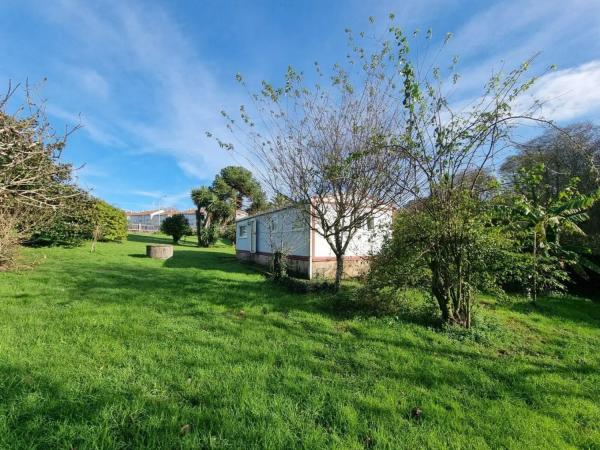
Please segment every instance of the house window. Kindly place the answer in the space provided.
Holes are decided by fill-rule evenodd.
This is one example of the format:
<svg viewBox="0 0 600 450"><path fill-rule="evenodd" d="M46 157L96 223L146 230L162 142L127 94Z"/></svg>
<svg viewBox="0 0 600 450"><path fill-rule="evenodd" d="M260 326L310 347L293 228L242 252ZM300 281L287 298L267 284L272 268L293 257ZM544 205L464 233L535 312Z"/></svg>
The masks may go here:
<svg viewBox="0 0 600 450"><path fill-rule="evenodd" d="M375 218L371 217L369 218L368 218L366 223L368 231L369 230L373 230L374 228L374 219Z"/></svg>
<svg viewBox="0 0 600 450"><path fill-rule="evenodd" d="M239 238L247 238L247 226L245 225L240 225L239 230Z"/></svg>

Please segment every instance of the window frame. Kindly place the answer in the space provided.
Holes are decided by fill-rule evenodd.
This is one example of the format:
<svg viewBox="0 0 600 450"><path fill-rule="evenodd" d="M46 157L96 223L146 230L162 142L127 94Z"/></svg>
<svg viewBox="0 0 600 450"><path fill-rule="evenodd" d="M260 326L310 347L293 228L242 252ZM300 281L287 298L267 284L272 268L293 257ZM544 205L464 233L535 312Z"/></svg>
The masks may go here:
<svg viewBox="0 0 600 450"><path fill-rule="evenodd" d="M366 221L366 229L369 231L373 231L375 228L375 221L374 217L368 217Z"/></svg>

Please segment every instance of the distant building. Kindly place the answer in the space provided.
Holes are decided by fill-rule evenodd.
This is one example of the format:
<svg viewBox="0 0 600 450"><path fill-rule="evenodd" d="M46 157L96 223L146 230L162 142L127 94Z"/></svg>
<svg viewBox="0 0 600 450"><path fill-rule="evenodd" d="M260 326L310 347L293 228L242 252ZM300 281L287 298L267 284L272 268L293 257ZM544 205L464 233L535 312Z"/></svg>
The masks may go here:
<svg viewBox="0 0 600 450"><path fill-rule="evenodd" d="M136 212L126 212L126 215L128 223L128 231L153 232L160 231L160 225L165 218L170 217L176 214L184 214L193 230L196 228L196 209L191 209L180 211L173 208L169 208L165 209L161 209Z"/></svg>
<svg viewBox="0 0 600 450"><path fill-rule="evenodd" d="M160 226L162 222L166 217L170 217L176 214L183 214L187 219L191 228L195 233L196 229L196 209L179 210L172 208L166 208L164 209L160 209L135 212L130 211L126 213L128 224L128 231L153 232L160 231ZM236 210L236 220L248 216L248 213L242 210Z"/></svg>
<svg viewBox="0 0 600 450"><path fill-rule="evenodd" d="M269 265L275 252L280 251L287 255L287 266L289 271L307 278L335 276L336 258L326 240L317 231L319 225L301 208L294 205L241 218L236 221L236 255L238 259L250 260L263 265ZM356 232L348 247L344 261L344 274L350 276L359 275L367 269L369 257L379 251L385 237L390 233L394 209L385 208L364 223L362 228Z"/></svg>

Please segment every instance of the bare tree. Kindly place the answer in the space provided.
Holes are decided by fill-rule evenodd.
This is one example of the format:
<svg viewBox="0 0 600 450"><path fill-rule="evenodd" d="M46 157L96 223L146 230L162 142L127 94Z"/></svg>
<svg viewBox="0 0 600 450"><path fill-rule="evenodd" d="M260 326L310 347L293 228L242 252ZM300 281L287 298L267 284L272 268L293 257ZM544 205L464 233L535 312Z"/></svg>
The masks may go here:
<svg viewBox="0 0 600 450"><path fill-rule="evenodd" d="M411 192L417 206L408 220L413 232L405 235L405 245L414 247L414 254L424 261L430 272L430 284L432 295L437 301L444 321L470 327L473 303L478 290L498 287L493 272L493 256L506 243L491 215L489 204L482 195L482 185L496 162L514 145L514 130L525 122L543 124L550 124L538 115L540 103L536 101L525 101L523 95L536 80L527 73L534 58L528 60L513 70L493 73L482 92L464 106L454 106L448 96L460 79L456 69L458 58L454 57L446 73L434 63L426 63L412 59L408 40L398 27L392 26L393 41L400 61L402 82L399 96L407 114L405 126L395 145L396 149L410 161L414 168L414 180L406 186ZM447 35L443 47L452 35ZM431 40L431 33L427 33L426 39Z"/></svg>
<svg viewBox="0 0 600 450"><path fill-rule="evenodd" d="M391 46L383 46L379 52L373 54L367 61L363 52L357 49L349 57L345 68L335 64L330 77L325 76L319 65L315 65L316 82L310 88L302 74L289 67L282 87L263 82L261 91L250 95L252 102L252 115L247 107L241 106L239 123L226 113L222 112L234 137L243 149L242 153L260 174L265 183L273 192L305 207L308 225L325 239L335 255L337 264L335 282L339 288L344 269L344 256L353 237L368 219L382 214L390 208L403 202L405 190L411 171L410 161L394 145L404 122L405 112L402 104L397 101L397 85L399 74ZM216 138L222 148L233 151L237 148L234 144ZM236 79L246 86L239 74Z"/></svg>
<svg viewBox="0 0 600 450"><path fill-rule="evenodd" d="M9 103L20 86L9 86L6 94L0 101L0 215L4 218L2 223L11 229L1 233L18 240L39 224L45 222L72 197L79 195L80 191L71 184L72 165L62 163L60 159L68 137L78 126L65 131L61 136L55 133L48 122L45 114L44 103L38 104L33 100L28 85L24 87L25 104L10 114L7 110Z"/></svg>

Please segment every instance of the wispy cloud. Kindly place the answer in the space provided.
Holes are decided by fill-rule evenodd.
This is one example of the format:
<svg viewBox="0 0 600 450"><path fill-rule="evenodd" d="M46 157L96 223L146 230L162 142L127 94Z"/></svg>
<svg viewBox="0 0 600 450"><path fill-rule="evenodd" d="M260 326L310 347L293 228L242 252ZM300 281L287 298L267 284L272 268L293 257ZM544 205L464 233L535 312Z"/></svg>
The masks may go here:
<svg viewBox="0 0 600 450"><path fill-rule="evenodd" d="M536 58L534 70L543 70L551 64L558 64L561 69L595 59L600 51L600 2L584 0L508 0L500 2L492 3L469 18L462 26L455 30L451 41L446 56L457 54L463 62L460 67L461 80L455 92L457 98L477 95L494 71L513 68L540 52L540 56Z"/></svg>
<svg viewBox="0 0 600 450"><path fill-rule="evenodd" d="M532 96L543 102L543 116L559 121L575 119L587 115L600 112L600 59L576 67L557 71L546 75L539 79L532 91Z"/></svg>
<svg viewBox="0 0 600 450"><path fill-rule="evenodd" d="M85 125L91 137L106 144L109 133L100 131L115 124L128 138L125 145L131 153L149 152L172 155L185 173L200 178L208 178L224 164L230 162L230 157L215 146L204 134L208 129L226 132L218 112L226 105L237 103L208 69L209 62L202 59L177 24L164 9L146 3L130 2L108 2L110 6L94 7L91 3L62 0L60 9L55 6L44 8L50 19L71 30L82 52L95 55L95 61L104 68L102 76L96 68L83 67L76 69L81 89L102 97L110 94L110 104ZM110 84L110 74L118 75L119 81ZM120 78L126 73L126 83Z"/></svg>
<svg viewBox="0 0 600 450"><path fill-rule="evenodd" d="M107 80L94 69L85 67L74 67L71 69L74 79L84 90L93 95L103 99L107 99L109 95L109 84Z"/></svg>
<svg viewBox="0 0 600 450"><path fill-rule="evenodd" d="M62 120L68 123L72 127L81 126L84 133L85 133L93 140L101 144L111 146L119 146L123 145L121 140L109 131L103 129L101 125L93 121L88 114L69 111L61 107L54 103L46 105L46 112L51 116Z"/></svg>
<svg viewBox="0 0 600 450"><path fill-rule="evenodd" d="M189 198L190 194L188 191L177 193L168 193L161 191L152 191L137 190L130 192L134 195L153 199L154 201L151 206L154 207L166 207L175 206L185 199Z"/></svg>

